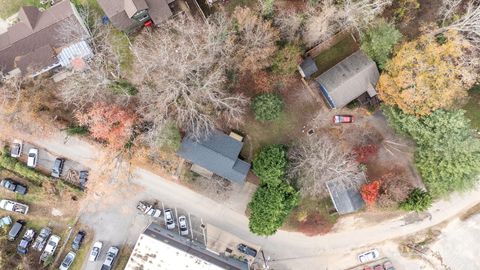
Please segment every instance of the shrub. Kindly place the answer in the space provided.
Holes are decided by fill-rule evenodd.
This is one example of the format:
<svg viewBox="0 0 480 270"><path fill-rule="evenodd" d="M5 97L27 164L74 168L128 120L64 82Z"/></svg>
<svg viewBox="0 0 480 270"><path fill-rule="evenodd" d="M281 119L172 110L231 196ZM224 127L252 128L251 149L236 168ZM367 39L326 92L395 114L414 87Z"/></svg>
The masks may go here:
<svg viewBox="0 0 480 270"><path fill-rule="evenodd" d="M371 206L375 204L378 198L380 186L380 182L378 181L371 181L373 182L363 184L361 187L361 194L362 198L368 206Z"/></svg>
<svg viewBox="0 0 480 270"><path fill-rule="evenodd" d="M370 158L377 153L378 149L379 148L375 145L374 145L368 144L370 145L364 145L354 148L353 150L356 155L355 157L357 162L361 164L363 164L367 163Z"/></svg>
<svg viewBox="0 0 480 270"><path fill-rule="evenodd" d="M283 101L279 95L271 93L263 94L256 96L252 103L252 108L254 112L256 119L262 121L270 121L278 118L283 110Z"/></svg>
<svg viewBox="0 0 480 270"><path fill-rule="evenodd" d="M419 212L427 210L431 205L432 203L432 197L429 193L418 188L414 188L408 196L406 200L400 203L400 208L407 211L414 211Z"/></svg>
<svg viewBox="0 0 480 270"><path fill-rule="evenodd" d="M71 125L68 127L67 127L66 131L68 135L85 135L89 133L88 127L85 126Z"/></svg>
<svg viewBox="0 0 480 270"><path fill-rule="evenodd" d="M297 46L293 44L288 44L278 51L275 56L273 60L272 67L272 71L277 74L284 75L291 75L296 72L298 63L301 55L301 49Z"/></svg>
<svg viewBox="0 0 480 270"><path fill-rule="evenodd" d="M283 145L274 144L276 145L270 145L263 148L260 151L255 157L253 161L253 170L255 174L259 177L262 184L266 184L275 185L281 182L285 174L288 161L287 160L287 148Z"/></svg>
<svg viewBox="0 0 480 270"><path fill-rule="evenodd" d="M393 51L394 45L398 43L402 37L402 34L396 29L394 25L382 21L370 28L362 35L362 40L361 49L376 62L379 68L382 69L384 68Z"/></svg>

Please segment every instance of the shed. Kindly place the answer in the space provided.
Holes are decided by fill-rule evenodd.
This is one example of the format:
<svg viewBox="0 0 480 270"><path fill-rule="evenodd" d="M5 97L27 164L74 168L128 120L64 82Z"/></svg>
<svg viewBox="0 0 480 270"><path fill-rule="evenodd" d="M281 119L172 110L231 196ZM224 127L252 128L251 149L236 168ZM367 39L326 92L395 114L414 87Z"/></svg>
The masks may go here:
<svg viewBox="0 0 480 270"><path fill-rule="evenodd" d="M298 67L299 72L301 75L303 77L308 79L314 74L318 71L318 69L315 62L311 57L307 57Z"/></svg>
<svg viewBox="0 0 480 270"><path fill-rule="evenodd" d="M332 109L337 108L341 108L357 98L366 92L370 97L374 97L377 93L375 87L379 78L379 72L375 63L372 59L359 50L343 60L319 76L315 79L318 84L319 89Z"/></svg>
<svg viewBox="0 0 480 270"><path fill-rule="evenodd" d="M218 131L214 131L204 139L199 141L195 141L187 136L182 140L181 146L178 152L179 156L193 163L197 167L199 166L217 175L234 182L243 184L250 169L250 164L238 158L244 143Z"/></svg>
<svg viewBox="0 0 480 270"><path fill-rule="evenodd" d="M329 181L326 183L330 196L335 208L339 214L346 214L358 211L365 206L364 202L359 191L357 187L347 187L340 182L338 178ZM364 181L362 178L362 182Z"/></svg>

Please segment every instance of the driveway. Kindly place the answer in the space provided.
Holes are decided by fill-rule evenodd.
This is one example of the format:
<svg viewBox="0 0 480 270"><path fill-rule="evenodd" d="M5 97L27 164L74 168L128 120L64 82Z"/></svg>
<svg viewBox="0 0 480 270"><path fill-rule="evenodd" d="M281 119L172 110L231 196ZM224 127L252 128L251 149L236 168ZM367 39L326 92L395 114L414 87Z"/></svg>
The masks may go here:
<svg viewBox="0 0 480 270"><path fill-rule="evenodd" d="M203 217L203 221L233 234L247 241L263 247L266 256L271 258L270 266L276 269L310 269L314 265L316 269L342 269L354 265L356 254L353 250L360 248L371 248L377 243L411 234L430 227L452 218L480 202L480 189L475 190L461 195L453 194L448 201L440 201L434 204L430 210L430 218L420 219L414 223L406 221L405 217L399 217L358 229L345 228L341 231L321 236L308 237L300 233L281 231L270 237L259 237L249 232L247 218L239 208L216 202L172 181L166 180L159 176L140 168L133 168L133 174L132 183L114 184L105 192L97 193L92 189L80 219L96 231L96 238L108 239L108 244L134 243L139 234L149 221L143 216L139 217L135 211L135 204L140 199L156 199L186 210L197 216ZM101 154L102 150L93 145L73 137L64 143L64 135L59 134L46 139L36 139L36 143L51 151L68 158L90 166L93 170L98 169L94 163ZM400 265L396 269L403 269Z"/></svg>

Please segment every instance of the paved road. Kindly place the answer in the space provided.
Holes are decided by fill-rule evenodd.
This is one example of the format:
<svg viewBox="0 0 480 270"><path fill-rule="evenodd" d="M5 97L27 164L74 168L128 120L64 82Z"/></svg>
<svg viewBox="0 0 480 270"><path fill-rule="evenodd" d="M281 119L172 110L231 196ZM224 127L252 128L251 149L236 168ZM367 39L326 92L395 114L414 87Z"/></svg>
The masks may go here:
<svg viewBox="0 0 480 270"><path fill-rule="evenodd" d="M267 256L271 257L270 265L277 269L312 269L312 265L317 269L340 269L353 265L358 248L368 248L380 242L414 233L448 220L469 208L480 202L480 189L461 195L452 195L450 200L435 203L430 210L431 218L407 225L402 217L386 221L359 229L347 229L322 236L308 237L298 233L282 231L268 238L255 236L248 229L248 220L243 212L207 198L171 181L166 180L150 172L137 167L134 171L133 184L119 189L114 188L107 194L98 196L106 201L110 197L121 196L123 201L113 209L106 203L90 203L82 215L82 221L91 220L88 224L93 225L98 236L103 237L110 235L119 244L123 241L134 242L142 227L147 224L148 220L140 219L133 211L134 205L138 199L158 199L188 210L192 214L203 217L204 221L232 233L245 240L262 246ZM38 144L57 154L88 165L94 169L96 157L102 153L101 149L76 138L70 138L64 145L64 137L60 134L55 137L34 141Z"/></svg>

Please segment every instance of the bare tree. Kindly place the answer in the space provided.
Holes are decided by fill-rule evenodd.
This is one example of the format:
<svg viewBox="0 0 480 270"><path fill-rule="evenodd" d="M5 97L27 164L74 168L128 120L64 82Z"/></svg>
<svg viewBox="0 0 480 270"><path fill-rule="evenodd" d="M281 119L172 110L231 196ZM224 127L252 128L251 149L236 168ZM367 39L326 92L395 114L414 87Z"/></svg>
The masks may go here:
<svg viewBox="0 0 480 270"><path fill-rule="evenodd" d="M310 7L306 14L307 18L305 24L302 35L304 40L310 48L326 40L338 32L345 27L344 19L345 17L343 11L340 6L336 5L333 0L325 0L327 1L322 1L320 5L314 7Z"/></svg>
<svg viewBox="0 0 480 270"><path fill-rule="evenodd" d="M350 187L359 185L361 178L357 163L354 156L348 151L342 148L340 144L332 140L325 134L311 135L291 148L289 152L290 167L289 176L298 182L302 196L323 196L327 194L326 183L331 180L335 180L346 187Z"/></svg>
<svg viewBox="0 0 480 270"><path fill-rule="evenodd" d="M359 31L370 25L373 20L384 11L384 9L392 4L392 0L345 0L344 7L345 22L349 26L353 27Z"/></svg>
<svg viewBox="0 0 480 270"><path fill-rule="evenodd" d="M467 6L464 14L450 24L442 28L441 31L452 30L460 32L464 34L468 38L476 44L480 44L480 2L476 1L470 1ZM443 22L445 23L447 19L450 19L454 17L455 11L459 6L461 1L453 1L447 6L447 10Z"/></svg>
<svg viewBox="0 0 480 270"><path fill-rule="evenodd" d="M155 31L138 36L133 45L133 51L137 59L138 80L141 84L139 91L140 105L138 111L147 120L158 126L162 125L167 119L172 119L192 137L199 139L212 131L218 119L222 119L226 122L237 122L242 117L247 100L244 96L231 94L225 90L224 85L226 80L225 72L233 44L229 44L226 19L222 17L217 17L202 25L189 18L181 16L175 20L171 20L163 27Z"/></svg>
<svg viewBox="0 0 480 270"><path fill-rule="evenodd" d="M282 10L275 14L274 20L274 24L279 31L282 38L291 42L297 41L300 37L303 20L302 15L290 10L286 11Z"/></svg>

